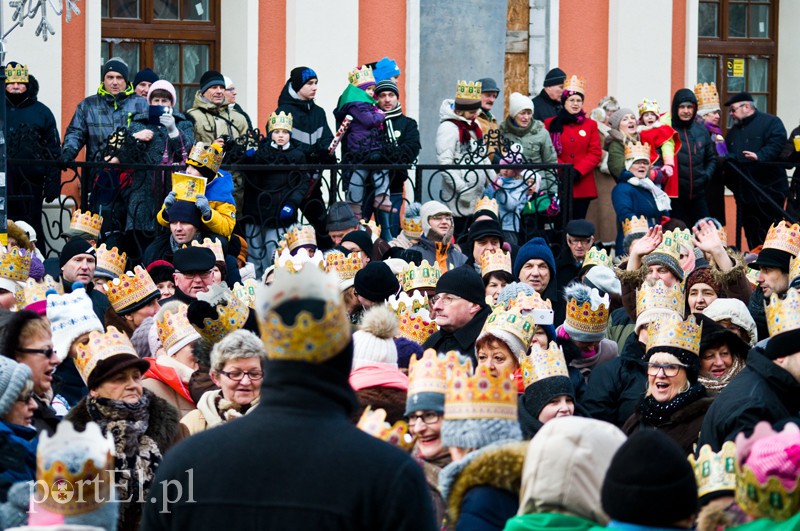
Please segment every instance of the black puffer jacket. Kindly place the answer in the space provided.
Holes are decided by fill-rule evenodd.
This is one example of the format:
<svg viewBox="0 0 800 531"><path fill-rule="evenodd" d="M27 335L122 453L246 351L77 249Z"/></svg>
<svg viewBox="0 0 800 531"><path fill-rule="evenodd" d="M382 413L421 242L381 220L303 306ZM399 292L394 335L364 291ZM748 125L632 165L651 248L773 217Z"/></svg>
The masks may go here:
<svg viewBox="0 0 800 531"><path fill-rule="evenodd" d="M327 151L330 144L333 139L333 135L328 124L324 110L312 100L302 100L291 90L290 83L287 81L278 98L278 107L275 112L291 113L293 121L292 139L298 141L309 163L324 163L332 161Z"/></svg>
<svg viewBox="0 0 800 531"><path fill-rule="evenodd" d="M715 171L717 163L716 150L713 142L705 127L695 120L697 107L697 101L693 91L684 88L677 91L673 97L672 106L672 126L678 133L681 143L680 149L676 155L679 184L679 196L690 200L699 195L703 196L706 188ZM678 115L678 106L687 102L694 105L695 110L692 120L686 121L680 119Z"/></svg>
<svg viewBox="0 0 800 531"><path fill-rule="evenodd" d="M308 189L309 179L306 172L295 170L247 170L244 188L247 199L244 206L242 222L249 224L257 224L264 227L290 226L296 219L296 215L285 222L279 221L279 215L282 208L287 205L297 209ZM254 156L246 158L245 163L261 165L300 165L306 163L306 158L299 143L294 139L283 149L274 144L268 139L261 142Z"/></svg>

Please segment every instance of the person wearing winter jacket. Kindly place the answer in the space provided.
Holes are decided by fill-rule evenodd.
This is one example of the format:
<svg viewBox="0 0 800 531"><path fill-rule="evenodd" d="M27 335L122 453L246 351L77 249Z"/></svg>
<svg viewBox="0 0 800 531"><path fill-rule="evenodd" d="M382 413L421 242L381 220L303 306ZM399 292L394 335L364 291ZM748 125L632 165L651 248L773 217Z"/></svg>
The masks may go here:
<svg viewBox="0 0 800 531"><path fill-rule="evenodd" d="M657 101L644 98L638 106L639 117L637 129L642 143L650 145L650 161L653 168L651 179L672 198L678 197L678 189L677 180L674 176L676 170L675 165L675 155L680 148L680 140L676 132L671 126L671 119L669 113L661 113L659 105Z"/></svg>

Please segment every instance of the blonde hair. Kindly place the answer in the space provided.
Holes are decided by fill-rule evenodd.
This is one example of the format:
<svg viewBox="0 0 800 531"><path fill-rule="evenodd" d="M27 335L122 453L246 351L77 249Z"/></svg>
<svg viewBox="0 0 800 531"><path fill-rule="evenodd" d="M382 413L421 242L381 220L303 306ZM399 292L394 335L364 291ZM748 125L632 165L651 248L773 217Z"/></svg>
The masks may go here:
<svg viewBox="0 0 800 531"><path fill-rule="evenodd" d="M29 319L24 323L20 329L17 344L18 347L25 348L25 344L40 337L52 338L52 333L49 320L45 317L38 317L40 318ZM8 355L12 355L10 352Z"/></svg>
<svg viewBox="0 0 800 531"><path fill-rule="evenodd" d="M684 384L679 391L679 394L688 391L691 387L686 370L686 366L678 358L672 354L664 352L656 352L649 358L648 363L669 364L679 365L683 368L685 381ZM645 396L652 396L649 383L646 390Z"/></svg>

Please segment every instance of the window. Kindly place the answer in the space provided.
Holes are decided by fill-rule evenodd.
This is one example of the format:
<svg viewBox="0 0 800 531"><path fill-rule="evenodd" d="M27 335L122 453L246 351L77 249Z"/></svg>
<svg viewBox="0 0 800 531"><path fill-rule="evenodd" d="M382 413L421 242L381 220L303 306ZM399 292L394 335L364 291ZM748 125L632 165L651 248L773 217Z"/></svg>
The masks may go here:
<svg viewBox="0 0 800 531"><path fill-rule="evenodd" d="M202 75L207 69L219 69L219 3L206 0L101 0L102 22L102 40L101 47L102 63L111 57L118 56L124 59L129 65L131 80L137 71L148 66L175 86L178 97L177 107L183 112L191 107Z"/></svg>

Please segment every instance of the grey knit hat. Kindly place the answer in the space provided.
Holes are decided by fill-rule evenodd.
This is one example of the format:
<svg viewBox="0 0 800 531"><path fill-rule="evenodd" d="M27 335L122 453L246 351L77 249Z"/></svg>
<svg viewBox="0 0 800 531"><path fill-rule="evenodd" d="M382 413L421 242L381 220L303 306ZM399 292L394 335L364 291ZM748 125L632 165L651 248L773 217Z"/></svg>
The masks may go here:
<svg viewBox="0 0 800 531"><path fill-rule="evenodd" d="M443 446L461 448L478 449L499 441L508 440L523 440L520 422L502 419L477 419L449 420L445 418L442 423L441 432L441 438Z"/></svg>
<svg viewBox="0 0 800 531"><path fill-rule="evenodd" d="M349 204L341 201L332 204L329 209L326 222L326 230L329 231L341 230L358 226L359 222Z"/></svg>
<svg viewBox="0 0 800 531"><path fill-rule="evenodd" d="M623 107L614 112L609 118L609 125L612 130L617 130L622 119L625 115L630 114L636 116L636 114L631 108Z"/></svg>
<svg viewBox="0 0 800 531"><path fill-rule="evenodd" d="M18 363L10 358L4 356L0 356L0 417L4 417L11 409L25 387L27 381L32 379L32 375L30 368L26 365Z"/></svg>

